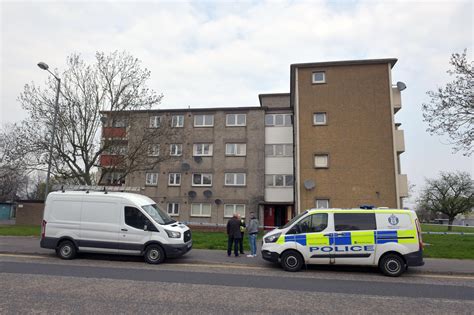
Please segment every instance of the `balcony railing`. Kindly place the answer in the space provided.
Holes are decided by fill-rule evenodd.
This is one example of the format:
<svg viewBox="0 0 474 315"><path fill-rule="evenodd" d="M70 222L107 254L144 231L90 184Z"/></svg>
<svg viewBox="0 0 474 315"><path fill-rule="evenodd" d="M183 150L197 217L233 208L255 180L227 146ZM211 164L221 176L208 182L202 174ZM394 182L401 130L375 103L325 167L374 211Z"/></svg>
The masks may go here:
<svg viewBox="0 0 474 315"><path fill-rule="evenodd" d="M395 130L395 144L396 152L399 154L405 152L405 147L404 134L404 130Z"/></svg>
<svg viewBox="0 0 474 315"><path fill-rule="evenodd" d="M395 87L393 88L392 89L392 105L394 108L394 113L396 113L400 110L402 106L401 99L401 93L399 89Z"/></svg>
<svg viewBox="0 0 474 315"><path fill-rule="evenodd" d="M120 155L110 155L104 154L100 156L100 166L105 167L116 167L122 164L124 160L124 156Z"/></svg>
<svg viewBox="0 0 474 315"><path fill-rule="evenodd" d="M104 127L102 130L102 138L105 139L122 139L126 140L127 138L127 133L126 128L122 127Z"/></svg>
<svg viewBox="0 0 474 315"><path fill-rule="evenodd" d="M407 175L405 174L398 174L397 176L399 193L399 197L408 197L408 182Z"/></svg>

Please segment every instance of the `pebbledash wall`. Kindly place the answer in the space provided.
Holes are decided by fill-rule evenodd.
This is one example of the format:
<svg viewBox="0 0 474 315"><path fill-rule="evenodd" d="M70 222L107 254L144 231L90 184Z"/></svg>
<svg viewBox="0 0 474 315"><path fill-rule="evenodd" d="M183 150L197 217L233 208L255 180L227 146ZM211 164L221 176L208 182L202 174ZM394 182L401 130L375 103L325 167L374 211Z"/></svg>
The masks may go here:
<svg viewBox="0 0 474 315"><path fill-rule="evenodd" d="M153 169L128 175L124 183L115 181L120 177L119 171L106 175L103 184L120 184L143 187L142 193L151 197L164 209L181 221L225 223L234 211L246 216L251 211L256 212L265 225L281 225L305 209L317 207L350 208L368 204L378 207L403 207L402 201L407 195L407 178L400 170L400 154L404 152L404 134L395 121L395 114L401 107L400 89L391 84L391 70L397 59L378 59L297 64L290 66L290 93L260 94L260 107L220 108L135 111L119 113L125 119L110 119L111 112L103 112L109 118L103 130L103 138L114 139L119 146L128 147L136 134L146 131L154 121L159 120L159 128L165 133L172 129L172 134L156 141L160 144L160 156L163 160ZM181 144L182 155L170 156L171 144ZM104 154L101 158L102 169L107 173L107 164L115 157ZM179 175L179 185L175 182Z"/></svg>

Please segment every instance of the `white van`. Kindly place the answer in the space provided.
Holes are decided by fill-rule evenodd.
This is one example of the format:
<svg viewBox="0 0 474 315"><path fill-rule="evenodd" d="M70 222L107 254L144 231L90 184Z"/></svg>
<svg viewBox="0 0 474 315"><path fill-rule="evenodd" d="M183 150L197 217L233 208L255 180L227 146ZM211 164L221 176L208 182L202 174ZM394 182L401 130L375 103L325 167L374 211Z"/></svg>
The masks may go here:
<svg viewBox="0 0 474 315"><path fill-rule="evenodd" d="M180 256L188 252L192 247L191 230L185 225L173 220L157 206L153 200L145 196L131 193L110 192L65 191L67 192L52 192L47 197L42 224L41 247L55 249L58 256L64 259L73 259L77 252L91 252L117 254L144 255L146 262L153 264L161 263L167 258Z"/></svg>
<svg viewBox="0 0 474 315"><path fill-rule="evenodd" d="M299 271L304 264L323 264L358 265L378 266L386 276L400 276L408 266L420 266L424 264L422 254L423 247L420 226L415 212L408 210L385 210L375 209L371 210L355 209L313 209L304 212L295 217L284 226L269 232L263 237L262 257L268 261L279 262L286 271Z"/></svg>

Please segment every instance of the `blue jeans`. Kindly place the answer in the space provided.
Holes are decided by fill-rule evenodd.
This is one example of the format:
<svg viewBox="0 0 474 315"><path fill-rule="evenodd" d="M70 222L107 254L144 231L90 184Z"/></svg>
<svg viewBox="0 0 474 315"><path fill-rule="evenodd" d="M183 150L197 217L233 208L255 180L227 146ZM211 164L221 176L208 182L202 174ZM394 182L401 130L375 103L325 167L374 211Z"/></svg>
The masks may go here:
<svg viewBox="0 0 474 315"><path fill-rule="evenodd" d="M249 234L248 238L249 238L250 247L251 251L251 255L256 255L257 249L256 241L257 237L257 234Z"/></svg>

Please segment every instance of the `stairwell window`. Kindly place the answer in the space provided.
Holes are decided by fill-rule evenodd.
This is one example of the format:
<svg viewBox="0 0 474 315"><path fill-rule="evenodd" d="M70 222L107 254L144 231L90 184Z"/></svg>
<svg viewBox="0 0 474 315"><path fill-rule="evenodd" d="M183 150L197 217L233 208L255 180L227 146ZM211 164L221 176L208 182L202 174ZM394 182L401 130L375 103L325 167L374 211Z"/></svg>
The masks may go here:
<svg viewBox="0 0 474 315"><path fill-rule="evenodd" d="M312 83L315 84L321 84L326 83L326 81L325 72L323 71L312 72Z"/></svg>
<svg viewBox="0 0 474 315"><path fill-rule="evenodd" d="M169 173L169 180L168 185L171 186L180 186L181 184L181 173Z"/></svg>
<svg viewBox="0 0 474 315"><path fill-rule="evenodd" d="M329 199L316 199L315 202L315 207L317 208L328 209L329 207Z"/></svg>
<svg viewBox="0 0 474 315"><path fill-rule="evenodd" d="M324 112L318 112L313 114L313 125L327 125L327 114Z"/></svg>
<svg viewBox="0 0 474 315"><path fill-rule="evenodd" d="M182 154L182 144L171 144L170 147L170 156L181 156Z"/></svg>
<svg viewBox="0 0 474 315"><path fill-rule="evenodd" d="M314 167L317 168L328 168L328 154L315 154L314 157Z"/></svg>

